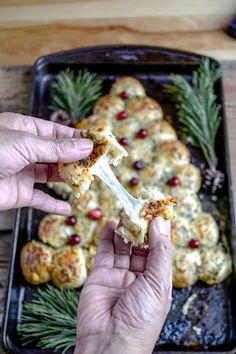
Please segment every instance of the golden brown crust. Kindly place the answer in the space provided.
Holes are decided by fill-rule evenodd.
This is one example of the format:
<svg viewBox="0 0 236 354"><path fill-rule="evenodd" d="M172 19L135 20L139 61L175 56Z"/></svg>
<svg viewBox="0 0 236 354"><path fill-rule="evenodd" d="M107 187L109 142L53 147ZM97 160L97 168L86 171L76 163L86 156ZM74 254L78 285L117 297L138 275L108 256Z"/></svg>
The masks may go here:
<svg viewBox="0 0 236 354"><path fill-rule="evenodd" d="M39 242L34 241L26 243L21 251L20 258L20 263L23 275L26 280L30 283L36 285L48 282L51 278L50 274L52 263L53 249Z"/></svg>
<svg viewBox="0 0 236 354"><path fill-rule="evenodd" d="M68 239L71 234L73 234L73 229L72 227L65 224L65 217L60 215L48 214L41 221L39 225L39 238L42 242L47 243L51 246L55 248L58 248L64 246L68 243Z"/></svg>
<svg viewBox="0 0 236 354"><path fill-rule="evenodd" d="M171 197L168 197L164 200L151 200L145 207L141 214L144 218L146 221L150 222L155 218L159 216L160 216L167 220L172 218L172 214L169 208L170 206L174 206L177 204L176 203L175 199Z"/></svg>
<svg viewBox="0 0 236 354"><path fill-rule="evenodd" d="M94 114L109 118L115 118L119 112L123 111L125 108L125 101L120 98L116 96L111 95L107 95L102 97L96 102L93 111Z"/></svg>
<svg viewBox="0 0 236 354"><path fill-rule="evenodd" d="M140 120L143 122L144 116L145 118L145 123L155 120L161 120L163 117L163 112L161 107L158 102L149 97L145 96L147 97L134 97L128 100L126 107L126 110L129 116Z"/></svg>
<svg viewBox="0 0 236 354"><path fill-rule="evenodd" d="M185 145L185 144L177 140L175 141L171 141L163 142L158 146L157 147L157 162L160 163L164 164L169 167L174 166L185 165L189 163L190 161L190 154L188 149Z"/></svg>
<svg viewBox="0 0 236 354"><path fill-rule="evenodd" d="M55 253L53 259L51 274L52 280L55 285L60 288L77 288L81 286L85 281L87 276L87 272L86 268L85 259L82 248L78 246L68 246L63 248L62 248Z"/></svg>
<svg viewBox="0 0 236 354"><path fill-rule="evenodd" d="M144 88L140 82L136 79L132 77L124 77L114 82L114 83L111 88L110 93L112 95L119 95L123 92L125 92L127 93L129 98L135 96L139 96L143 97L145 96L145 92Z"/></svg>

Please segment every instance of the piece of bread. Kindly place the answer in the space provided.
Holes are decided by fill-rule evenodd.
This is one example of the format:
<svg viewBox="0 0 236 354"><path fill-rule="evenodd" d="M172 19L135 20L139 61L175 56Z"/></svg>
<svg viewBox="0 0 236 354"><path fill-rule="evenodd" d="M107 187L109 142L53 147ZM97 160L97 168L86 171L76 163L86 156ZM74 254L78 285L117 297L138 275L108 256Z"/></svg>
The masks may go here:
<svg viewBox="0 0 236 354"><path fill-rule="evenodd" d="M147 123L152 121L161 120L163 117L163 112L161 107L158 102L151 98L146 96L147 97L133 97L128 100L126 105L126 109L128 116L136 118L139 121L145 124ZM144 116L145 118L145 123L144 122Z"/></svg>
<svg viewBox="0 0 236 354"><path fill-rule="evenodd" d="M181 142L177 140L175 141L169 141L163 142L159 145L157 145L156 156L156 163L161 164L163 164L168 167L172 167L189 164L190 160L190 154L188 148Z"/></svg>
<svg viewBox="0 0 236 354"><path fill-rule="evenodd" d="M201 176L200 172L198 168L192 164L188 164L186 165L182 165L174 167L174 168L171 175L168 179L174 178L172 177L177 178L179 182L178 186L173 187L167 183L166 186L165 192L168 194L175 195L175 193L182 189L187 191L191 193L197 193L199 190L201 186Z"/></svg>
<svg viewBox="0 0 236 354"><path fill-rule="evenodd" d="M177 140L177 135L173 127L165 120L161 120L159 121L156 120L149 122L146 127L149 133L149 138L150 138L157 144L159 144L165 141L168 141Z"/></svg>
<svg viewBox="0 0 236 354"><path fill-rule="evenodd" d="M198 215L202 210L202 206L197 194L193 194L181 189L181 190L176 191L173 195L173 190L171 194L177 202L176 209L175 207L176 216L177 221L179 219L177 218L185 219L188 223L191 221L195 220Z"/></svg>
<svg viewBox="0 0 236 354"><path fill-rule="evenodd" d="M218 243L219 237L219 230L216 222L210 213L202 212L197 216L193 223L197 231L197 238L200 242L200 246L203 246L208 248L213 247Z"/></svg>
<svg viewBox="0 0 236 354"><path fill-rule="evenodd" d="M108 117L104 117L100 115L95 115L95 114L83 119L76 124L76 128L78 129L85 130L91 129L91 126L93 129L97 129L102 127L111 130L112 128L111 123L109 119L106 118Z"/></svg>
<svg viewBox="0 0 236 354"><path fill-rule="evenodd" d="M132 77L123 77L115 82L112 86L110 92L111 95L121 96L119 95L124 92L129 96L126 98L130 98L136 96L143 97L145 96L145 92L144 88L140 82L136 79Z"/></svg>
<svg viewBox="0 0 236 354"><path fill-rule="evenodd" d="M94 179L93 170L100 159L102 157L106 156L108 163L112 165L117 166L121 159L128 155L126 151L117 141L113 134L106 129L100 128L101 129L83 131L81 134L82 137L91 139L94 143L94 147L92 153L86 158L76 162L72 163L59 163L59 171L60 175L67 184L71 187L78 197L82 194L89 189L91 183Z"/></svg>
<svg viewBox="0 0 236 354"><path fill-rule="evenodd" d="M196 249L182 248L175 248L173 256L173 286L177 288L183 288L188 287L192 285L197 282L199 273L199 269L202 263L200 251Z"/></svg>
<svg viewBox="0 0 236 354"><path fill-rule="evenodd" d="M85 257L82 248L78 246L66 246L56 251L53 257L51 276L53 282L57 287L62 288L68 289L77 288L83 285L87 277L87 273Z"/></svg>
<svg viewBox="0 0 236 354"><path fill-rule="evenodd" d="M191 239L196 239L196 230L194 227L190 226L189 222L185 219L184 218L176 217L174 221L171 224L171 238L172 244L176 247L188 247Z"/></svg>
<svg viewBox="0 0 236 354"><path fill-rule="evenodd" d="M117 228L116 233L123 238L125 242L131 242L132 245L143 247L148 247L148 230L149 224L156 216L161 216L165 219L172 219L174 215L174 211L173 207L176 203L172 197L165 197L163 194L156 190L152 189L153 190L146 190L141 192L140 199L144 202L141 208L135 205L132 211L131 209L128 215L126 211L122 210L121 215L121 221Z"/></svg>
<svg viewBox="0 0 236 354"><path fill-rule="evenodd" d="M65 217L63 216L52 214L47 214L41 221L39 225L39 229L38 232L39 238L42 242L46 243L55 248L59 248L68 244L68 240L71 235L75 233L74 229L72 226L66 225L65 221Z"/></svg>
<svg viewBox="0 0 236 354"><path fill-rule="evenodd" d="M204 248L202 251L202 266L199 273L199 279L205 282L210 285L214 285L222 281L227 278L232 271L232 261L229 253L226 253L220 245L213 248Z"/></svg>
<svg viewBox="0 0 236 354"><path fill-rule="evenodd" d="M111 95L107 95L100 98L99 99L96 103L93 110L93 113L100 116L111 119L113 118L116 119L117 115L121 112L125 110L125 101L123 100L119 97Z"/></svg>
<svg viewBox="0 0 236 354"><path fill-rule="evenodd" d="M32 284L37 285L48 282L51 278L50 271L51 273L52 259L54 250L48 246L44 245L43 243L32 240L34 241L26 243L21 251L20 258L20 264L23 275L26 281Z"/></svg>

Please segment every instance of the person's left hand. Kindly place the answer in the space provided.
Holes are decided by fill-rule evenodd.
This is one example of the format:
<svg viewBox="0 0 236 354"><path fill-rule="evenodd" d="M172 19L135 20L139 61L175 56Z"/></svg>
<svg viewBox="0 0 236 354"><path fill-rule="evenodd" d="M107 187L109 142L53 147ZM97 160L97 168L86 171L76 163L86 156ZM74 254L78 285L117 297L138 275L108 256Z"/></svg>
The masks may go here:
<svg viewBox="0 0 236 354"><path fill-rule="evenodd" d="M93 144L91 140L80 138L80 131L48 121L13 113L0 113L0 120L0 210L30 206L48 212L60 214L70 214L71 210L69 203L55 199L43 192L34 188L34 183L45 183L49 181L62 181L58 174L58 162L70 163L79 160L88 156L92 151Z"/></svg>

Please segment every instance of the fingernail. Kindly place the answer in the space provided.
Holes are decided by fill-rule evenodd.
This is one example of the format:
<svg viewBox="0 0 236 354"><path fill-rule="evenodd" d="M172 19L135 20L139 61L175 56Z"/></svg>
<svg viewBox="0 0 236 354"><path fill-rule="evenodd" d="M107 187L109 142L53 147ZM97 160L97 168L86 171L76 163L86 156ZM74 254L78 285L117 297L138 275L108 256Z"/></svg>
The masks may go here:
<svg viewBox="0 0 236 354"><path fill-rule="evenodd" d="M79 146L79 149L82 150L91 150L93 147L93 141L89 139L83 138L77 140L76 138L76 142Z"/></svg>
<svg viewBox="0 0 236 354"><path fill-rule="evenodd" d="M170 233L170 222L169 220L165 220L161 217L157 217L154 221L155 223L156 229L157 227L157 232L162 235L164 235L168 237L169 237Z"/></svg>

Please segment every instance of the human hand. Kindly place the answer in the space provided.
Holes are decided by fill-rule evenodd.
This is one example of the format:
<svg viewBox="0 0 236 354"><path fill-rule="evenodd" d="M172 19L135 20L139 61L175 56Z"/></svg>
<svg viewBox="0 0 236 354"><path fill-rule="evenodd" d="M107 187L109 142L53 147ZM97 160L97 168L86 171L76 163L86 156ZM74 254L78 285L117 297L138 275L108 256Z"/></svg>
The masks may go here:
<svg viewBox="0 0 236 354"><path fill-rule="evenodd" d="M92 141L87 139L81 139L78 130L44 120L13 113L0 113L0 174L0 210L4 210L28 206L49 212L60 214L70 214L71 210L71 206L67 202L55 199L43 192L34 188L34 183L45 183L49 181L62 181L58 174L57 162L62 162L69 163L86 157L92 152Z"/></svg>
<svg viewBox="0 0 236 354"><path fill-rule="evenodd" d="M171 265L172 263L170 235L170 222L158 217L149 226L149 249L143 249L135 247L131 248L130 244L125 244L122 238L114 234L114 228L113 224L107 224L102 233L100 242L92 269L81 293L78 311L77 328L77 342L75 354L109 354L118 353L126 354L131 353L150 354L159 335L171 305L172 279Z"/></svg>

